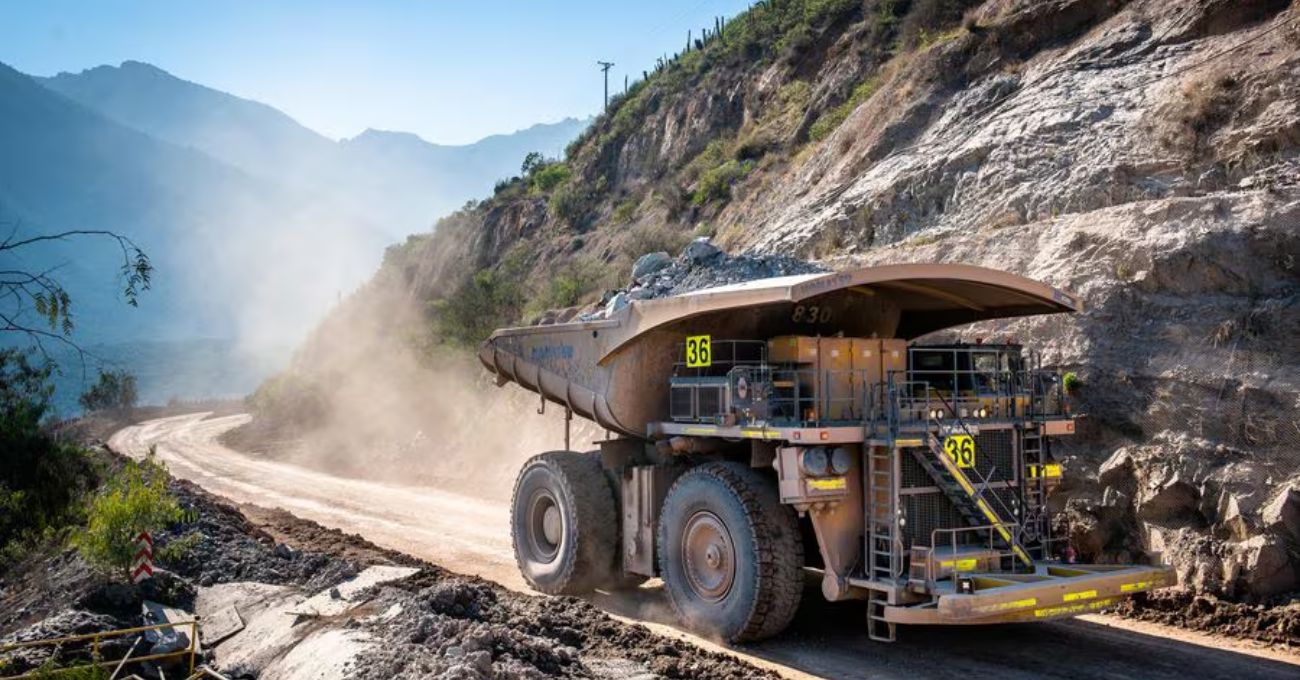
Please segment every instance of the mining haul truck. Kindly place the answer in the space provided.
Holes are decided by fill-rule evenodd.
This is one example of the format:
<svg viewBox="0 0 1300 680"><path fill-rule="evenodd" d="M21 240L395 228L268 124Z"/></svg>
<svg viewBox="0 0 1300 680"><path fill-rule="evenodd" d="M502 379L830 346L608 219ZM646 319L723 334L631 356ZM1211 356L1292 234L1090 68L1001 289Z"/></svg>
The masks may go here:
<svg viewBox="0 0 1300 680"><path fill-rule="evenodd" d="M1065 542L1052 535L1047 498L1062 474L1051 450L1054 439L1073 435L1075 422L1060 374L1043 368L1035 352L1012 342L920 345L913 338L980 320L1075 312L1082 306L1075 295L1009 273L965 265L911 264L766 279L633 303L600 320L497 330L480 348L479 357L501 385L511 380L565 410L565 450L542 453L525 463L514 486L511 526L516 561L529 585L542 592L572 594L629 587L659 576L683 625L736 643L780 633L795 614L809 569L821 573L821 592L828 600L865 599L871 639L893 641L897 624L975 624L1045 620L1100 610L1124 596L1174 584L1173 572L1163 566L1076 564ZM589 418L608 432L593 452L568 451L571 415Z"/></svg>

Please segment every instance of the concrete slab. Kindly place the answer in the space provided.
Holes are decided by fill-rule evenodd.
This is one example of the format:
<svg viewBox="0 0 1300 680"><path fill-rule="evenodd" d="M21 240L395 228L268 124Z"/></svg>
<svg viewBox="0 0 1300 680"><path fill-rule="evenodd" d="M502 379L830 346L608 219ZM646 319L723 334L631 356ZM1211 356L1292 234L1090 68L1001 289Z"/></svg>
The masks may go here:
<svg viewBox="0 0 1300 680"><path fill-rule="evenodd" d="M361 631L342 629L330 629L308 637L276 661L272 663L258 676L260 680L331 680L343 677L348 666L355 658L374 644L373 639Z"/></svg>
<svg viewBox="0 0 1300 680"><path fill-rule="evenodd" d="M360 592L373 586L406 578L418 572L416 568L390 566L372 566L334 588L323 591L309 598L289 612L301 616L324 617L342 616L364 602Z"/></svg>
<svg viewBox="0 0 1300 680"><path fill-rule="evenodd" d="M217 610L200 622L200 633L205 644L212 646L219 644L243 629L245 624L236 607L232 605Z"/></svg>
<svg viewBox="0 0 1300 680"><path fill-rule="evenodd" d="M299 680L342 677L343 666L371 644L369 638L361 632L342 628L349 614L365 603L362 591L372 586L408 577L419 571L415 568L377 566L368 568L349 581L305 599L297 588L256 583L231 583L200 589L196 601L196 611L218 667L256 675L264 680Z"/></svg>

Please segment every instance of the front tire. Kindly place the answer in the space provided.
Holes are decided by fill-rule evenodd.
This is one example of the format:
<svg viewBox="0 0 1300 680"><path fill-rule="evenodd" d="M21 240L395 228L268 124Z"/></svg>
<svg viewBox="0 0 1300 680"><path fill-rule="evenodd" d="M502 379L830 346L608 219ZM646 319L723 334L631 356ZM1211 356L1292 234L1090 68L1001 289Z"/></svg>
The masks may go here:
<svg viewBox="0 0 1300 680"><path fill-rule="evenodd" d="M755 641L776 635L789 625L798 607L803 590L803 546L795 511L779 502L775 485L744 464L726 462L705 464L689 470L674 483L666 497L659 522L659 566L674 609L684 624L705 634L715 635L733 643Z"/></svg>
<svg viewBox="0 0 1300 680"><path fill-rule="evenodd" d="M512 500L511 535L517 564L526 581L536 590L549 594L581 594L617 582L618 530L620 521L613 493L601 467L599 456L569 451L554 451L535 456L526 463L517 477Z"/></svg>

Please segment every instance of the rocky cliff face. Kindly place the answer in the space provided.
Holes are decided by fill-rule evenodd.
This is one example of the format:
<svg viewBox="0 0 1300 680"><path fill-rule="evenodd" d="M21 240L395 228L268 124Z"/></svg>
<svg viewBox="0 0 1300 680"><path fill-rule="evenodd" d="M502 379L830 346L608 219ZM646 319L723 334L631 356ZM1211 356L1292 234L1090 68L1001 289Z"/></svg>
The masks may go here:
<svg viewBox="0 0 1300 680"><path fill-rule="evenodd" d="M735 253L799 255L833 268L902 261L959 261L1009 270L1081 293L1087 308L1081 315L987 323L967 335L1009 334L1042 349L1045 361L1080 374L1084 431L1066 446L1068 483L1055 498L1076 546L1087 560L1169 559L1191 587L1240 596L1269 596L1296 588L1300 523L1300 204L1300 8L1279 0L1049 0L804 2L768 0L638 84L570 148L558 185L527 177L502 185L495 196L442 222L436 233L391 250L379 284L444 310L471 292L491 302L510 278L524 291L544 291L571 262L592 262L613 278L588 277L565 303L598 302L602 286L624 283L638 254L677 246L702 233ZM483 309L495 320L520 320L529 307L519 300ZM327 359L304 353L298 371Z"/></svg>

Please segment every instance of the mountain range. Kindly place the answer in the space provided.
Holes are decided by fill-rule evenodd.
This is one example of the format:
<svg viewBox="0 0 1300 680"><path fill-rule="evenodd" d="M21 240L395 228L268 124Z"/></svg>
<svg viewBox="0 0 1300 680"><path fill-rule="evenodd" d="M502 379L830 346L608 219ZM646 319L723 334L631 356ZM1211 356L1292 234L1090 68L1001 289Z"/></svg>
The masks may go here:
<svg viewBox="0 0 1300 680"><path fill-rule="evenodd" d="M342 295L360 283L377 265L387 244L410 233L427 230L440 215L490 191L497 180L517 173L523 156L533 150L554 157L588 122L568 119L460 146L436 145L408 133L371 130L338 142L305 127L273 107L184 80L152 65L130 61L46 78L28 76L0 63L0 178L0 223L27 235L75 229L110 229L128 236L147 251L157 267L154 289L134 311L117 302L115 244L105 240L78 239L23 253L26 266L60 266L59 275L73 294L77 340L87 342L228 337L267 343L290 343Z"/></svg>
<svg viewBox="0 0 1300 680"><path fill-rule="evenodd" d="M555 158L590 121L570 118L551 124L539 124L513 134L495 135L465 146L432 144L411 133L368 129L357 136L337 142L303 126L284 113L266 104L241 98L178 78L146 62L127 61L118 66L100 66L77 73L35 79L48 89L122 124L178 146L190 147L253 176L299 190L324 192L395 237L427 229L435 218L491 191L494 181L517 173L523 156L533 150Z"/></svg>

